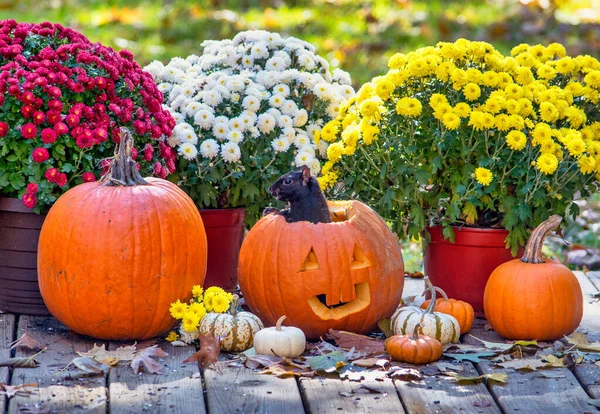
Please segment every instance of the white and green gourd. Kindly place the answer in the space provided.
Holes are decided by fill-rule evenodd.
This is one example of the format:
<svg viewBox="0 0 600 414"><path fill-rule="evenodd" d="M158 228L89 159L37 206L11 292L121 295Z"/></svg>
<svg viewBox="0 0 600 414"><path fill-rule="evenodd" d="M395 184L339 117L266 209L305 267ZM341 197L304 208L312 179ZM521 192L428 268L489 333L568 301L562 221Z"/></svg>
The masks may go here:
<svg viewBox="0 0 600 414"><path fill-rule="evenodd" d="M402 335L409 334L413 332L417 324L421 324L420 332L421 334L435 338L443 344L452 343L457 343L460 337L460 326L456 318L450 315L433 311L436 300L436 292L434 288L429 288L431 295L431 301L428 307L424 310L417 306L408 306L398 308L392 316L391 321L391 326L395 335Z"/></svg>
<svg viewBox="0 0 600 414"><path fill-rule="evenodd" d="M282 326L282 322L287 317L284 315L277 320L276 327L266 328L257 333L254 338L254 347L258 355L270 355L282 357L293 358L300 356L304 352L306 345L306 337L302 330L298 328L289 326Z"/></svg>
<svg viewBox="0 0 600 414"><path fill-rule="evenodd" d="M234 295L230 308L229 313L218 313L212 312L205 315L200 324L199 331L202 334L212 334L212 336L221 338L220 344L220 348L225 351L232 352L240 352L253 347L254 337L257 332L264 328L262 321L255 315L249 312L237 312L238 295Z"/></svg>

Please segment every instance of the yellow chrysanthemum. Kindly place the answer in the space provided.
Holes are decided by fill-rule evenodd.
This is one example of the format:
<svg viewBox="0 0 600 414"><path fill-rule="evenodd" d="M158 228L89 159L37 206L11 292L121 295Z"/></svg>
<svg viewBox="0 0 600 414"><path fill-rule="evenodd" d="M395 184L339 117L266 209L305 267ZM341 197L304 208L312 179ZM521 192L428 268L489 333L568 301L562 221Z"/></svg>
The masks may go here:
<svg viewBox="0 0 600 414"><path fill-rule="evenodd" d="M405 55L401 53L394 53L396 54L392 55L388 61L388 67L391 69L399 69L405 65L407 61L406 55Z"/></svg>
<svg viewBox="0 0 600 414"><path fill-rule="evenodd" d="M351 146L355 146L357 142L360 135L360 129L358 125L359 124L352 124L347 127L342 133L342 139L346 145Z"/></svg>
<svg viewBox="0 0 600 414"><path fill-rule="evenodd" d="M447 113L442 116L442 121L445 127L449 130L454 130L459 128L461 121L459 116L454 113L450 112Z"/></svg>
<svg viewBox="0 0 600 414"><path fill-rule="evenodd" d="M343 144L339 142L335 142L330 145L327 149L327 156L330 161L334 163L335 163L340 160L342 153L343 155L344 149Z"/></svg>
<svg viewBox="0 0 600 414"><path fill-rule="evenodd" d="M518 130L523 130L525 126L525 122L524 118L519 115L518 115L512 114L514 115L509 115L509 127Z"/></svg>
<svg viewBox="0 0 600 414"><path fill-rule="evenodd" d="M200 320L201 319L205 316L207 312L205 307L203 303L196 302L189 305L189 311L194 313L199 316Z"/></svg>
<svg viewBox="0 0 600 414"><path fill-rule="evenodd" d="M485 186L489 185L493 179L493 175L491 171L489 169L481 167L477 167L475 171L474 175L477 182Z"/></svg>
<svg viewBox="0 0 600 414"><path fill-rule="evenodd" d="M547 52L551 54L552 57L556 57L561 58L565 56L566 54L566 50L562 44L558 43L551 43L551 44L547 46Z"/></svg>
<svg viewBox="0 0 600 414"><path fill-rule="evenodd" d="M410 75L416 77L422 77L428 75L430 72L430 68L426 60L422 58L416 58L408 62L408 70Z"/></svg>
<svg viewBox="0 0 600 414"><path fill-rule="evenodd" d="M584 78L584 82L589 86L596 89L600 89L600 70L593 70L586 74Z"/></svg>
<svg viewBox="0 0 600 414"><path fill-rule="evenodd" d="M586 148L585 142L578 136L576 136L570 139L566 138L571 134L564 138L566 139L565 146L571 156L577 157L585 152Z"/></svg>
<svg viewBox="0 0 600 414"><path fill-rule="evenodd" d="M441 121L442 121L444 116L449 113L453 113L453 108L448 104L441 104L436 107L434 112L433 114L435 118Z"/></svg>
<svg viewBox="0 0 600 414"><path fill-rule="evenodd" d="M454 108L454 112L459 116L462 118L464 118L468 117L471 111L471 110L470 106L466 103L462 102L457 104Z"/></svg>
<svg viewBox="0 0 600 414"><path fill-rule="evenodd" d="M422 105L420 101L416 98L404 97L399 100L396 105L396 112L401 115L406 116L410 116L414 117L420 115L422 111Z"/></svg>
<svg viewBox="0 0 600 414"><path fill-rule="evenodd" d="M182 320L182 325L183 329L187 332L193 332L197 331L199 325L200 319L195 313L191 312L186 312L183 317Z"/></svg>
<svg viewBox="0 0 600 414"><path fill-rule="evenodd" d="M569 106L571 107L566 108L564 112L565 116L568 118L569 122L573 128L578 128L582 125L587 121L587 117L584 111L580 108L573 106Z"/></svg>
<svg viewBox="0 0 600 414"><path fill-rule="evenodd" d="M537 76L540 78L547 80L551 80L555 78L556 76L556 70L547 64L545 64L540 66L537 70Z"/></svg>
<svg viewBox="0 0 600 414"><path fill-rule="evenodd" d="M171 330L165 339L165 340L169 342L177 341L179 338L179 336L176 332L172 331Z"/></svg>
<svg viewBox="0 0 600 414"><path fill-rule="evenodd" d="M436 77L443 82L447 81L450 75L451 69L452 71L455 67L452 62L448 61L444 61L437 66L435 72Z"/></svg>
<svg viewBox="0 0 600 414"><path fill-rule="evenodd" d="M192 288L192 293L195 298L198 298L202 296L203 292L203 287L199 285L194 285Z"/></svg>
<svg viewBox="0 0 600 414"><path fill-rule="evenodd" d="M465 97L468 101L472 101L476 100L480 97L481 93L481 89L480 88L477 84L473 83L467 83L463 88L463 93Z"/></svg>
<svg viewBox="0 0 600 414"><path fill-rule="evenodd" d="M557 120L560 114L556 106L549 102L542 102L540 105L540 115L541 119L547 122L551 123Z"/></svg>
<svg viewBox="0 0 600 414"><path fill-rule="evenodd" d="M495 125L498 130L502 131L506 131L511 128L510 123L510 119L508 115L504 114L500 114L495 117Z"/></svg>
<svg viewBox="0 0 600 414"><path fill-rule="evenodd" d="M540 124L536 124L534 130L532 131L533 143L535 146L545 140L552 138L552 131L551 127L547 124L543 123L538 123Z"/></svg>
<svg viewBox="0 0 600 414"><path fill-rule="evenodd" d="M526 98L520 98L519 97L518 102L520 106L520 110L519 114L522 116L526 117L530 115L533 111L533 106L530 100Z"/></svg>
<svg viewBox="0 0 600 414"><path fill-rule="evenodd" d="M362 116L369 118L373 118L378 119L380 114L380 109L379 100L372 98L366 100L361 103L360 108L360 112Z"/></svg>
<svg viewBox="0 0 600 414"><path fill-rule="evenodd" d="M509 99L504 102L504 109L510 114L519 114L521 110L521 106L517 100L513 99Z"/></svg>
<svg viewBox="0 0 600 414"><path fill-rule="evenodd" d="M483 126L485 129L489 129L493 128L495 123L495 119L494 115L490 113L485 112L483 113L482 114L482 122Z"/></svg>
<svg viewBox="0 0 600 414"><path fill-rule="evenodd" d="M558 161L557 157L553 154L549 153L543 153L538 159L535 164L537 169L543 173L548 175L554 173L558 167Z"/></svg>
<svg viewBox="0 0 600 414"><path fill-rule="evenodd" d="M338 129L337 121L334 120L324 125L320 132L320 138L324 140L325 141L330 142L335 140Z"/></svg>
<svg viewBox="0 0 600 414"><path fill-rule="evenodd" d="M465 50L453 43L440 42L437 46L438 46L440 50L439 52L441 56L447 59L459 59L464 56Z"/></svg>
<svg viewBox="0 0 600 414"><path fill-rule="evenodd" d="M468 125L472 126L475 130L481 130L485 128L483 119L484 117L482 112L478 111L473 111L470 113Z"/></svg>
<svg viewBox="0 0 600 414"><path fill-rule="evenodd" d="M521 85L526 85L532 82L534 79L533 75L530 69L522 66L516 69L516 78L515 80Z"/></svg>
<svg viewBox="0 0 600 414"><path fill-rule="evenodd" d="M585 156L580 157L578 162L580 169L580 171L584 174L589 174L594 172L596 168L596 162L594 158L590 156L585 155Z"/></svg>
<svg viewBox="0 0 600 414"><path fill-rule="evenodd" d="M557 145L552 139L546 139L540 142L539 141L540 151L542 153L551 153L555 154L555 152Z"/></svg>
<svg viewBox="0 0 600 414"><path fill-rule="evenodd" d="M522 97L522 87L516 84L512 83L507 85L504 89L507 98L510 99L518 99Z"/></svg>
<svg viewBox="0 0 600 414"><path fill-rule="evenodd" d="M384 78L380 80L380 81L376 83L375 92L382 100L387 100L394 89L394 84L389 80L385 78ZM362 110L361 108L361 112L362 114Z"/></svg>
<svg viewBox="0 0 600 414"><path fill-rule="evenodd" d="M499 112L503 109L504 102L503 98L497 97L490 97L490 98L486 100L485 107L485 109L489 112L493 114L495 114Z"/></svg>
<svg viewBox="0 0 600 414"><path fill-rule="evenodd" d="M373 141L377 139L380 132L380 130L378 126L373 126L369 125L363 128L362 129L362 139L365 144L370 145Z"/></svg>
<svg viewBox="0 0 600 414"><path fill-rule="evenodd" d="M513 150L521 150L526 147L527 139L524 133L516 130L512 130L507 134L506 138L507 146Z"/></svg>
<svg viewBox="0 0 600 414"><path fill-rule="evenodd" d="M532 46L529 51L530 55L536 60L542 62L544 62L550 58L550 54L547 51L545 46L538 44L533 46Z"/></svg>
<svg viewBox="0 0 600 414"><path fill-rule="evenodd" d="M599 101L600 103L600 92L588 86L587 86L583 88L583 97L588 101L594 104L598 104Z"/></svg>
<svg viewBox="0 0 600 414"><path fill-rule="evenodd" d="M226 296L222 295L216 295L213 299L212 304L214 313L215 312L220 313L224 313L228 310L230 305L229 301Z"/></svg>
<svg viewBox="0 0 600 414"><path fill-rule="evenodd" d="M467 74L464 70L456 68L457 69L452 70L450 77L454 85L453 84L454 87L459 89L461 88L469 82L469 79Z"/></svg>
<svg viewBox="0 0 600 414"><path fill-rule="evenodd" d="M572 58L570 57L564 57L556 61L556 71L561 74L568 74L572 72L575 68L575 64Z"/></svg>
<svg viewBox="0 0 600 414"><path fill-rule="evenodd" d="M445 105L449 104L446 95L438 93L433 93L429 100L429 104L434 110L440 105L445 104Z"/></svg>
<svg viewBox="0 0 600 414"><path fill-rule="evenodd" d="M483 73L481 77L481 81L484 85L488 86L493 87L497 85L499 80L499 75L495 72L491 71L487 71Z"/></svg>
<svg viewBox="0 0 600 414"><path fill-rule="evenodd" d="M188 309L188 304L184 303L182 303L178 298L178 300L170 305L170 309L169 310L172 317L176 319L181 319Z"/></svg>

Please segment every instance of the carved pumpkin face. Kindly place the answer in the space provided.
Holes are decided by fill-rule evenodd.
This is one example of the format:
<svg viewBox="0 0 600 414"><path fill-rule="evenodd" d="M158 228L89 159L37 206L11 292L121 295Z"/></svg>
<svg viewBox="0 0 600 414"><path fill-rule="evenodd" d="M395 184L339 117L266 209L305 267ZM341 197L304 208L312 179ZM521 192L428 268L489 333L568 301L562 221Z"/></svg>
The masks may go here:
<svg viewBox="0 0 600 414"><path fill-rule="evenodd" d="M372 209L357 201L339 202L329 202L333 223L312 224L307 222L287 223L284 217L272 214L261 219L248 234L241 249L239 271L240 288L251 309L268 325L273 325L281 315L287 315L289 324L301 328L308 338L317 338L327 332L330 328L362 333L372 331L379 320L389 317L400 303L404 281L404 269L400 247L396 238L382 219Z"/></svg>

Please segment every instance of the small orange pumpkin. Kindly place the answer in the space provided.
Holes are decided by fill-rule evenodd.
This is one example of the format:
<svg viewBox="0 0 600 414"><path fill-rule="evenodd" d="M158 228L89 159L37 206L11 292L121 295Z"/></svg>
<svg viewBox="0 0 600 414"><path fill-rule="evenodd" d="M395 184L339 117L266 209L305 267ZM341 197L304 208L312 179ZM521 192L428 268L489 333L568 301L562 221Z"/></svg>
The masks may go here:
<svg viewBox="0 0 600 414"><path fill-rule="evenodd" d="M393 359L402 362L406 362L416 364L421 364L430 363L436 361L441 357L443 350L441 342L432 337L418 334L421 324L416 324L412 335L394 335L385 340L385 346L387 351Z"/></svg>
<svg viewBox="0 0 600 414"><path fill-rule="evenodd" d="M487 319L492 328L505 338L546 341L559 339L573 332L580 323L583 315L583 297L581 287L573 272L559 262L544 258L542 251L542 245L547 234L558 227L562 219L559 215L554 215L537 227L532 233L528 241L522 259L515 259L501 265L494 270L487 283L484 294L484 311Z"/></svg>
<svg viewBox="0 0 600 414"><path fill-rule="evenodd" d="M435 303L434 311L451 315L456 318L460 326L461 334L468 332L472 326L475 317L473 307L467 302L454 299L449 299L446 293L440 287L433 287L429 277L424 277L425 281L428 287L432 287L441 294L444 298L438 298ZM422 309L426 309L431 301L430 299L424 302L421 306ZM423 294L427 292L428 288Z"/></svg>
<svg viewBox="0 0 600 414"><path fill-rule="evenodd" d="M131 158L133 139L128 131L122 129L118 153L109 172L102 181L77 185L59 198L49 212L41 230L38 253L38 276L41 293L50 312L61 322L78 333L102 339L144 339L160 335L172 328L176 322L169 314L170 303L181 298L188 300L193 285L202 285L205 277L207 261L207 248L205 230L198 210L191 199L172 182L156 178L142 178Z"/></svg>

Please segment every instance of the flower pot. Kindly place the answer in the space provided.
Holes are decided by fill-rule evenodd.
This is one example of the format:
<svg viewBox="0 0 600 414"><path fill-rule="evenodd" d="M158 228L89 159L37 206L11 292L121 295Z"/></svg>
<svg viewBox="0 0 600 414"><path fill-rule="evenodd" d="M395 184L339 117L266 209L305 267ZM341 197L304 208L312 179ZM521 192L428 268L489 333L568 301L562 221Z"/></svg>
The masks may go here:
<svg viewBox="0 0 600 414"><path fill-rule="evenodd" d="M208 257L206 278L204 284L205 287L218 286L228 291L232 291L237 289L238 278L237 274L238 270L238 261L240 248L244 237L244 226L245 208L234 208L232 209L204 209L200 210L207 237Z"/></svg>
<svg viewBox="0 0 600 414"><path fill-rule="evenodd" d="M13 198L0 198L0 309L6 312L33 315L50 315L41 296L38 285L37 264L37 250L40 231L46 215L38 215L22 205L21 200Z"/></svg>
<svg viewBox="0 0 600 414"><path fill-rule="evenodd" d="M471 304L476 312L481 315L483 311L483 295L487 281L492 272L497 266L514 258L511 253L505 246L504 241L508 234L508 230L500 229L472 228L466 227L454 227L455 237L455 242L453 243L443 238L441 225L426 228L432 238L426 249L424 259L425 274L429 276L432 283L445 291L449 297L465 301Z"/></svg>

